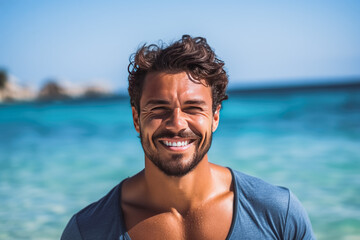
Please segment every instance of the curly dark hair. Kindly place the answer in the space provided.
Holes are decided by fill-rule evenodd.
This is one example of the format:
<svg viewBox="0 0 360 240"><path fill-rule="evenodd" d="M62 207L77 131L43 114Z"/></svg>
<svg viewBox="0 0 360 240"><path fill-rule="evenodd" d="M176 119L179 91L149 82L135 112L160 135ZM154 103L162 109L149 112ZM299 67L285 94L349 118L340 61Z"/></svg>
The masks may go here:
<svg viewBox="0 0 360 240"><path fill-rule="evenodd" d="M129 85L128 90L130 97L130 103L140 114L140 100L142 93L142 86L147 73L152 72L166 72L173 73L186 72L191 80L200 84L203 79L206 81L206 85L211 87L212 91L212 98L213 102L212 109L214 113L218 105L228 98L226 91L228 81L228 77L224 68L224 62L217 58L214 52L208 44L205 38L199 37L192 38L190 35L183 35L181 39L168 46L152 44L147 46L146 44L139 48L136 53L132 54L130 58L130 63L128 67L129 77L128 76Z"/></svg>

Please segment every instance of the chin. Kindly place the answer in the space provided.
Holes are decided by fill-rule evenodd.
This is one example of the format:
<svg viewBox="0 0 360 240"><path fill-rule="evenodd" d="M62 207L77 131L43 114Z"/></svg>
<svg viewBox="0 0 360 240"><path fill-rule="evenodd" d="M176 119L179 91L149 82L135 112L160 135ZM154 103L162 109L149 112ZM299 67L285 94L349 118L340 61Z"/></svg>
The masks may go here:
<svg viewBox="0 0 360 240"><path fill-rule="evenodd" d="M175 177L181 177L186 175L192 171L198 165L201 160L201 159L196 158L195 156L191 158L191 160L186 161L182 155L183 154L175 154L173 155L172 155L170 160L165 162L160 160L161 159L153 159L149 158L159 170L163 172L165 175Z"/></svg>

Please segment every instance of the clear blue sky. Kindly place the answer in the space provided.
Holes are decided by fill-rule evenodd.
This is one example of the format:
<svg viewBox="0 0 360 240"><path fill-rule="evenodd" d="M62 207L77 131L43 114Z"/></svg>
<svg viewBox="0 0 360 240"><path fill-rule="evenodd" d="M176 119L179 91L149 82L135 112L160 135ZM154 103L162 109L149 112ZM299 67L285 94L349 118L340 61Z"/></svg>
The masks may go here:
<svg viewBox="0 0 360 240"><path fill-rule="evenodd" d="M200 1L192 0L170 1L80 1L0 0L0 68L4 68L17 77L21 83L38 86L48 78L54 77L80 83L84 83L96 79L105 79L118 89L127 85L127 72L128 58L140 44L156 42L161 39L167 41L177 40L183 34L206 37L218 56L225 61L232 84L277 81L291 81L295 79L331 78L342 77L360 77L360 1L307 0L301 1L234 1Z"/></svg>

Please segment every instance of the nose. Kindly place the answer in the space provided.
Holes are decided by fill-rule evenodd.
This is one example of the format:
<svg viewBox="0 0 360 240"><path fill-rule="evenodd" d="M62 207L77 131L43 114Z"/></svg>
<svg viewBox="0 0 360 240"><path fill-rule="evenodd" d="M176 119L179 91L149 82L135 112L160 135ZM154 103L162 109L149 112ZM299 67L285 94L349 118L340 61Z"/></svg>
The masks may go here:
<svg viewBox="0 0 360 240"><path fill-rule="evenodd" d="M166 128L174 132L178 132L182 130L187 128L187 122L180 108L175 108L172 112L171 114L166 121Z"/></svg>

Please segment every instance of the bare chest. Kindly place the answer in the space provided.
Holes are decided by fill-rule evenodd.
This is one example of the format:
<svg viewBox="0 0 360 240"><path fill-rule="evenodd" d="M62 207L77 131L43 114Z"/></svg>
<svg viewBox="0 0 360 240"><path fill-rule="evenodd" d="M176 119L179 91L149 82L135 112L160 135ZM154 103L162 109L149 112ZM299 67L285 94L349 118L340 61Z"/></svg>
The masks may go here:
<svg viewBox="0 0 360 240"><path fill-rule="evenodd" d="M230 230L233 216L233 209L232 204L224 204L226 203L215 206L197 209L188 213L183 216L169 212L148 215L144 212L134 212L130 215L126 214L125 217L128 232L132 240L143 239L193 239L205 240L206 239L226 239L227 236ZM135 219L136 215L139 219Z"/></svg>

